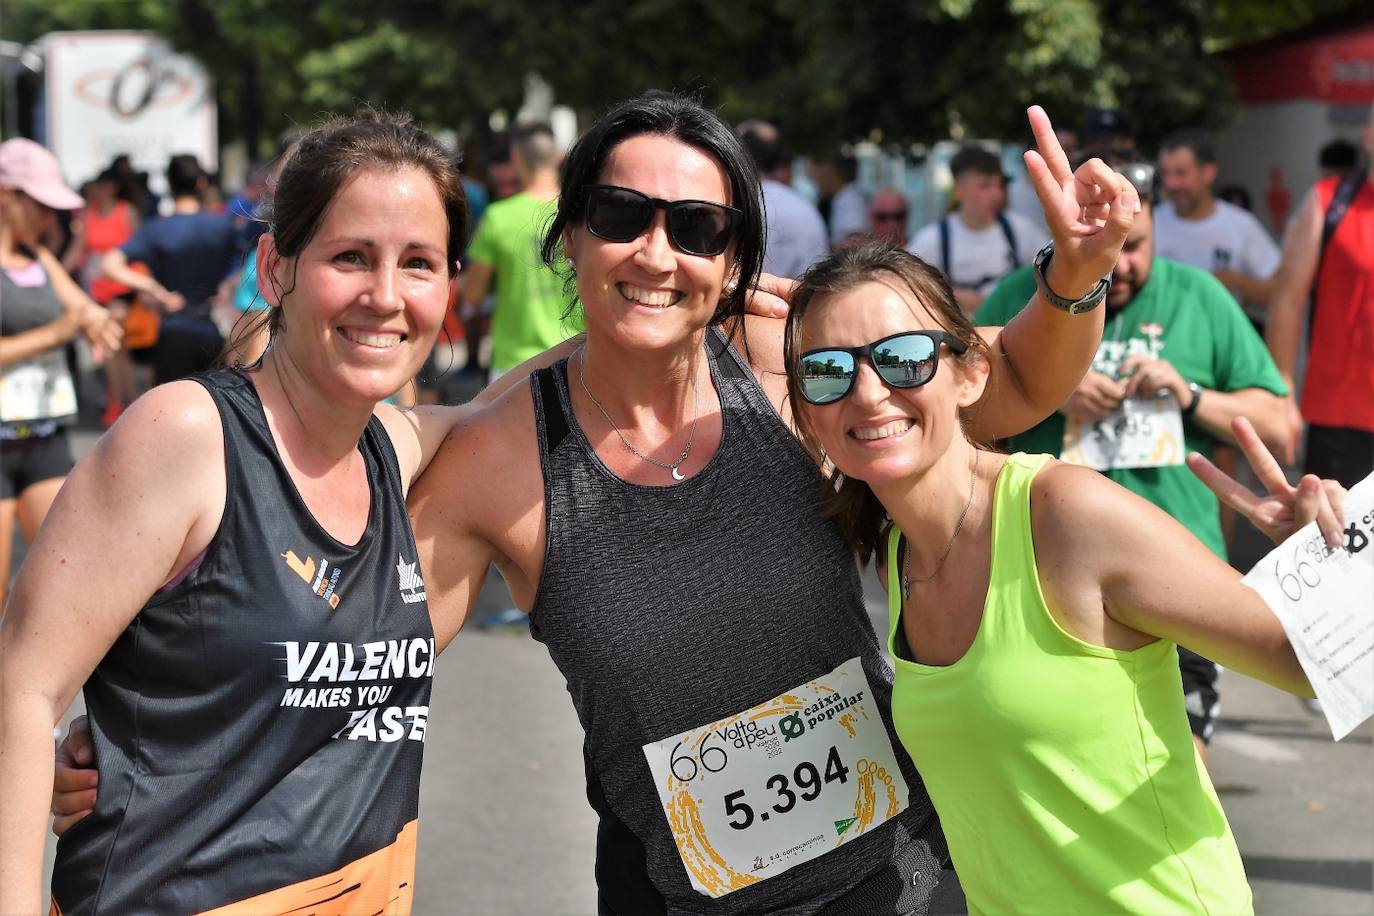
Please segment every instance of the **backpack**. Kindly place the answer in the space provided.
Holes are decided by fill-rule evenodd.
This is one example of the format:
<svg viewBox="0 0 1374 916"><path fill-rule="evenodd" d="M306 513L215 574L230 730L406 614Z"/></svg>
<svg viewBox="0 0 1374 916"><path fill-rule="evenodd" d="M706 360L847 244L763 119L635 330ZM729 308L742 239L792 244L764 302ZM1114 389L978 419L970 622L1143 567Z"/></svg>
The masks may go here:
<svg viewBox="0 0 1374 916"><path fill-rule="evenodd" d="M952 285L957 288L978 289L986 283L998 279L1004 275L989 275L978 279L970 283L955 283L951 273L951 234L948 221L952 216L945 216L938 224L942 269ZM1017 269L1021 264L1018 254L1015 235L1010 223L1004 212L999 212L996 217L1008 245L1010 262L1008 273Z"/></svg>

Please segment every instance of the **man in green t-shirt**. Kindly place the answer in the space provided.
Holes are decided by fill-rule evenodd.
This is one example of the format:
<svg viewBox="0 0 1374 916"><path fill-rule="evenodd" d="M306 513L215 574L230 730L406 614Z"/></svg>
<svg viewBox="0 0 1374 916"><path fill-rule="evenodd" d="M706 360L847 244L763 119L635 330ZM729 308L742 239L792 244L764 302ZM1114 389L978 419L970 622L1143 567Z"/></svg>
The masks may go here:
<svg viewBox="0 0 1374 916"><path fill-rule="evenodd" d="M581 315L568 313L573 300L563 277L543 264L538 253L544 233L555 212L558 192L558 149L550 126L536 122L518 126L512 141L512 160L522 181L523 191L488 206L469 246L462 276L463 313L466 318L477 310L494 285L495 298L490 331L491 340L490 381L519 364L583 330Z"/></svg>
<svg viewBox="0 0 1374 916"><path fill-rule="evenodd" d="M1280 450L1285 440L1284 407L1287 389L1265 345L1226 288L1208 272L1154 256L1153 217L1147 195L1141 194L1144 211L1138 215L1124 245L1106 301L1107 312L1103 337L1092 368L1060 411L1006 443L1011 450L1059 455L1066 449L1065 434L1124 415L1123 401L1130 397L1136 404L1166 390L1172 394L1181 415L1185 449L1210 457L1217 442L1236 444L1230 427L1235 416L1246 416L1269 447ZM1179 452L1176 466L1116 468L1104 471L1112 479L1163 509L1196 535L1207 548L1226 560L1217 497L1184 465ZM1200 752L1210 738L1215 709L1215 665L1179 647L1189 716ZM975 315L978 325L1005 325L1031 299L1036 287L1029 267L1006 276Z"/></svg>

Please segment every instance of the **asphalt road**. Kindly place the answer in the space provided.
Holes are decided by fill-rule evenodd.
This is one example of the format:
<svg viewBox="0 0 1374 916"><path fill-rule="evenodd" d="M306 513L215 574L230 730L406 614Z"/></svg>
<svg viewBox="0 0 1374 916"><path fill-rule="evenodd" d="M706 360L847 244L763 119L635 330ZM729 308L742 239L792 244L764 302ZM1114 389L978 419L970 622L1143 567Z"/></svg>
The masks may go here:
<svg viewBox="0 0 1374 916"><path fill-rule="evenodd" d="M415 913L421 914L524 914L546 916L595 913L592 873L595 821L585 800L580 745L582 736L562 679L543 648L521 627L497 631L466 630L440 660L436 672L421 793L421 820ZM1292 697L1228 671L1221 680L1222 716L1210 756L1211 772L1243 854L1260 914L1371 914L1374 910L1374 723L1369 722L1336 745L1323 719ZM506 605L503 585L493 573L474 619ZM880 620L885 613L869 577L870 611ZM1256 556L1260 546L1251 539L1241 552ZM92 436L79 434L78 450L88 448Z"/></svg>

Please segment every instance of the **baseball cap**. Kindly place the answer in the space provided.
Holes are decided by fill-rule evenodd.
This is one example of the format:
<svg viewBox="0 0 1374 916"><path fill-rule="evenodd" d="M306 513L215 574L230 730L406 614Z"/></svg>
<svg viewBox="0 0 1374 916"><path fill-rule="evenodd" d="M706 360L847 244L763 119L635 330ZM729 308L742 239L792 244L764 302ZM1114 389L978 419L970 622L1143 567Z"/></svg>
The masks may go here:
<svg viewBox="0 0 1374 916"><path fill-rule="evenodd" d="M1081 143L1103 142L1122 137L1129 137L1133 135L1132 125L1124 113L1116 109L1097 108L1090 111L1083 124L1079 138Z"/></svg>
<svg viewBox="0 0 1374 916"><path fill-rule="evenodd" d="M24 138L14 138L0 143L0 186L19 190L40 203L52 209L71 210L85 205L83 199L64 182L58 161L51 152L39 144Z"/></svg>

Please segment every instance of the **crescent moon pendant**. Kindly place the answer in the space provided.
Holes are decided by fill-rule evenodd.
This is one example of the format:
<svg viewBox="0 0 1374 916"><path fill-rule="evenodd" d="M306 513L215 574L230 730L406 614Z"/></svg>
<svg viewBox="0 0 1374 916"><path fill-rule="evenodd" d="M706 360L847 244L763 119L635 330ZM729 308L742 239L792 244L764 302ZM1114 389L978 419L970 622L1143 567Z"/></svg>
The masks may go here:
<svg viewBox="0 0 1374 916"><path fill-rule="evenodd" d="M680 472L676 466L675 466L670 469L673 477L675 481L682 481L686 479Z"/></svg>

